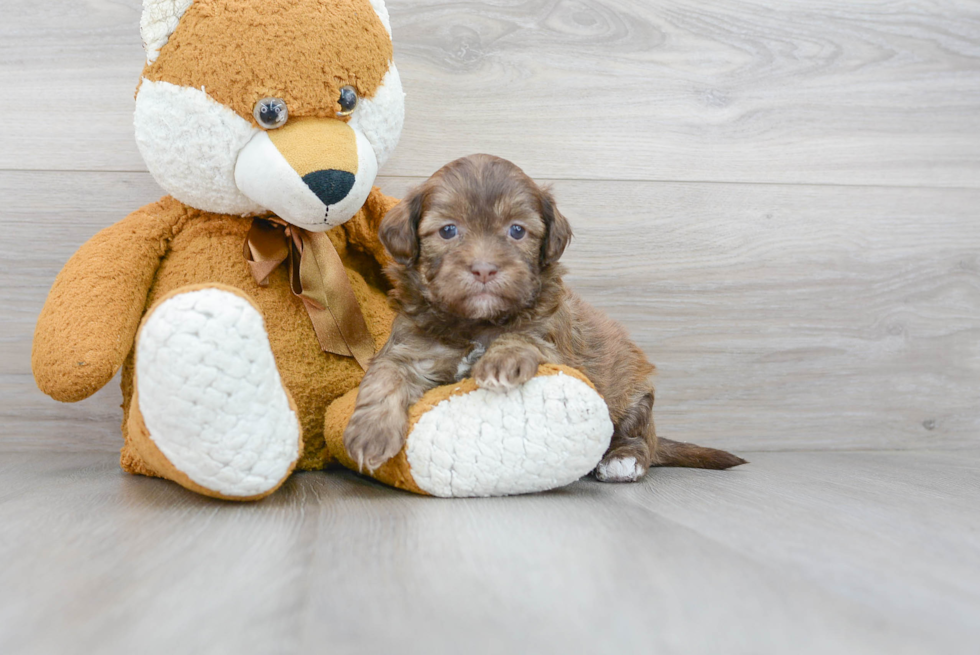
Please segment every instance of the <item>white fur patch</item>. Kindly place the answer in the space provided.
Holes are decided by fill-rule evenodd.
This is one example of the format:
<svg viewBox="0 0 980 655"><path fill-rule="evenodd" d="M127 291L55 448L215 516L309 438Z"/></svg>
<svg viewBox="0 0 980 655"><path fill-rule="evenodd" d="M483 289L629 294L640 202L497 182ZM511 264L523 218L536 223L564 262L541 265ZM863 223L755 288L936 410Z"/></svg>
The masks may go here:
<svg viewBox="0 0 980 655"><path fill-rule="evenodd" d="M458 382L469 376L472 369L475 364L486 352L486 347L481 342L474 342L472 348L458 364L455 379Z"/></svg>
<svg viewBox="0 0 980 655"><path fill-rule="evenodd" d="M137 144L150 172L161 187L181 202L202 210L219 213L247 215L261 213L266 209L240 192L234 177L235 165L240 152L259 130L227 107L210 98L204 90L144 79L136 96L135 131Z"/></svg>
<svg viewBox="0 0 980 655"><path fill-rule="evenodd" d="M261 206L269 209L288 222L305 227L311 224L324 225L326 218L326 207L289 164L273 143L266 132L259 130L240 153L234 171L234 177L240 191Z"/></svg>
<svg viewBox="0 0 980 655"><path fill-rule="evenodd" d="M180 19L193 2L193 0L143 0L143 9L140 22L140 31L147 62L152 64L158 58L160 49L166 44L178 25Z"/></svg>
<svg viewBox="0 0 980 655"><path fill-rule="evenodd" d="M607 407L599 394L585 383L570 376L559 374L533 378L522 386L505 394L481 389L445 400L422 416L409 436L406 452L414 480L424 490L436 496L450 497L497 496L541 491L567 485L593 470L609 445L613 430Z"/></svg>
<svg viewBox="0 0 980 655"><path fill-rule="evenodd" d="M178 294L155 308L142 327L136 353L136 366L139 407L152 440L172 464L199 485L230 497L245 497L265 493L282 481L298 457L299 426L297 417L289 405L259 312L243 297L216 289L207 289Z"/></svg>
<svg viewBox="0 0 980 655"><path fill-rule="evenodd" d="M596 468L596 476L600 481L607 482L633 482L640 478L645 472L645 468L639 465L635 457L623 457L611 458L610 460L601 462Z"/></svg>
<svg viewBox="0 0 980 655"><path fill-rule="evenodd" d="M349 123L355 134L359 161L354 186L344 200L326 208L277 151L265 132L253 126L230 109L213 100L203 90L144 79L137 94L135 122L137 144L149 170L161 187L181 202L206 211L229 214L251 215L272 211L289 222L313 231L323 231L347 221L363 206L376 179L378 168L377 152L387 156L397 143L404 112L403 94L395 73L391 88L382 87L374 98L363 101L357 110L357 120Z"/></svg>
<svg viewBox="0 0 980 655"><path fill-rule="evenodd" d="M402 131L405 114L405 95L396 66L392 61L381 85L376 91L373 97L361 100L351 118L349 125L364 135L373 148L379 169L386 162L397 145Z"/></svg>
<svg viewBox="0 0 980 655"><path fill-rule="evenodd" d="M377 175L377 162L373 149L361 132L354 128L358 157L358 168L353 186L343 200L327 207L312 191L279 151L265 132L257 133L240 153L234 172L234 177L240 191L260 205L290 223L314 232L323 231L346 222L356 214L366 201ZM329 169L329 153L323 153L324 169Z"/></svg>

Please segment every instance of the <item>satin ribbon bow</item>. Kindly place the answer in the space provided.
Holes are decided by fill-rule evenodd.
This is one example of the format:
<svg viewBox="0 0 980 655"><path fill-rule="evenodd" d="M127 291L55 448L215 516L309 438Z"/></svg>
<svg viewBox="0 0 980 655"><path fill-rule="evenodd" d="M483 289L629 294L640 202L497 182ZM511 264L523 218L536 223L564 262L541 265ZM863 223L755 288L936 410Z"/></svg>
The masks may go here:
<svg viewBox="0 0 980 655"><path fill-rule="evenodd" d="M289 281L292 292L304 302L322 350L342 356L352 356L365 371L374 353L374 342L371 336L339 255L326 233L306 231L276 219L254 219L244 245L244 255L254 278L260 286L267 286L272 272L284 262L288 262Z"/></svg>

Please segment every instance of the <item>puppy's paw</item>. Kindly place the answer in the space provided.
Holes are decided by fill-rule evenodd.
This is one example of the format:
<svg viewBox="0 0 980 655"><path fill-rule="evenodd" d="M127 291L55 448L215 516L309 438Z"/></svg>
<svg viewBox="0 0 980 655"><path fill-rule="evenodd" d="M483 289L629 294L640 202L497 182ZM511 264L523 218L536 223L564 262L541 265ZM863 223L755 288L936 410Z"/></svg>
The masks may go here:
<svg viewBox="0 0 980 655"><path fill-rule="evenodd" d="M537 373L540 357L536 350L529 348L521 348L495 352L491 350L480 359L473 368L473 376L478 386L492 391L507 392L530 380Z"/></svg>
<svg viewBox="0 0 980 655"><path fill-rule="evenodd" d="M598 464L595 470L595 477L602 482L634 482L640 479L645 475L647 468L637 460L636 456L619 454L609 454Z"/></svg>
<svg viewBox="0 0 980 655"><path fill-rule="evenodd" d="M344 433L344 445L349 455L357 464L359 470L372 472L398 453L404 445L407 416L403 413L380 406L357 408L352 416Z"/></svg>

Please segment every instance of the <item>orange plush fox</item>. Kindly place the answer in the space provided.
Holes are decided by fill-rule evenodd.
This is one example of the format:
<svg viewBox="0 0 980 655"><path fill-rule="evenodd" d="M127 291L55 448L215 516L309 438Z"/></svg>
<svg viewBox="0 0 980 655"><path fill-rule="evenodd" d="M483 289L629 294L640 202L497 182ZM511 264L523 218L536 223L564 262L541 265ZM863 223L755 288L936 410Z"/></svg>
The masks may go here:
<svg viewBox="0 0 980 655"><path fill-rule="evenodd" d="M392 57L389 17L381 0L145 0L141 30L147 61L136 95L135 129L138 146L151 173L169 195L98 233L72 257L55 281L36 328L32 365L39 388L56 399L71 402L90 396L122 369L124 470L166 478L198 493L229 499L258 499L275 491L295 469L319 469L334 461L353 467L341 439L365 365L388 337L392 314L386 302L382 269L387 257L375 234L382 216L396 203L373 186L378 171L397 143L404 118L404 95ZM383 482L415 492L446 496L494 495L536 491L567 484L593 469L608 445L612 428L605 405L588 381L574 371L544 367L523 389L504 395L477 388L469 381L432 391L413 410L408 443L398 456L371 474Z"/></svg>

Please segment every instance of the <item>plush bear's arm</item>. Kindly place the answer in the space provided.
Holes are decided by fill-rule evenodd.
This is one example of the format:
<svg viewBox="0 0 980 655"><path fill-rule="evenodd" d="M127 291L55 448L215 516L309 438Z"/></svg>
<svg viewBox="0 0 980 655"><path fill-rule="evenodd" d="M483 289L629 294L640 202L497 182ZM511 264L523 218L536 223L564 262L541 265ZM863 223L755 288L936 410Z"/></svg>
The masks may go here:
<svg viewBox="0 0 980 655"><path fill-rule="evenodd" d="M79 401L93 394L110 380L123 363L132 346L156 271L177 225L187 215L173 199L166 199L140 209L121 221L97 233L74 254L56 278L37 322L32 349L32 369L39 388L57 400L67 402Z"/></svg>
<svg viewBox="0 0 980 655"><path fill-rule="evenodd" d="M379 188L374 186L362 210L353 218L343 225L347 236L348 242L358 249L372 256L383 267L388 265L392 261L378 238L378 231L381 221L389 210L398 203L398 199L387 196L381 192Z"/></svg>

